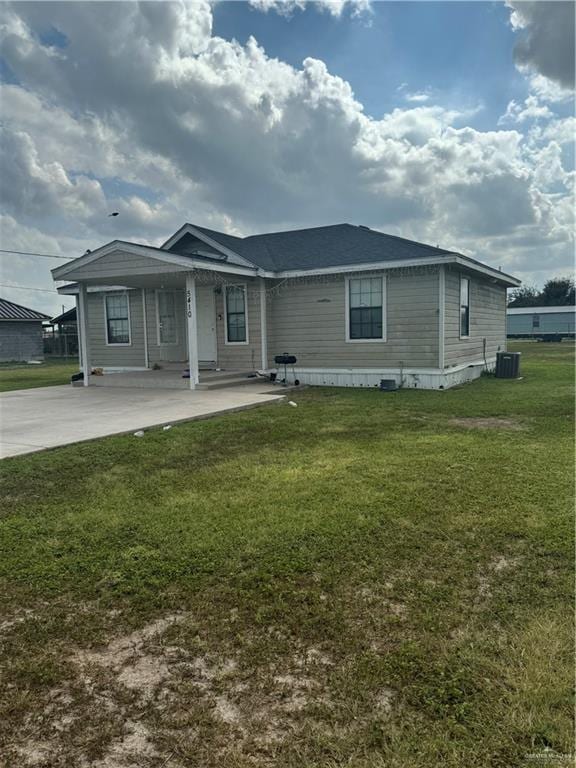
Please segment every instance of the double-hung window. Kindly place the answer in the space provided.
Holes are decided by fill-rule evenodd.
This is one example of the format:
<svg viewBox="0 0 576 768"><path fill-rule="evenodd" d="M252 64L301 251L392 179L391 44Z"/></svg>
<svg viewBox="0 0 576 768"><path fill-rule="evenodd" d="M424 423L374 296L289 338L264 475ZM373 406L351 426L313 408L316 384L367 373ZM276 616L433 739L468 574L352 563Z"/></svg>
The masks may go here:
<svg viewBox="0 0 576 768"><path fill-rule="evenodd" d="M383 341L385 337L384 316L384 276L353 278L348 279L348 341Z"/></svg>
<svg viewBox="0 0 576 768"><path fill-rule="evenodd" d="M469 337L470 333L470 280L467 278L461 278L460 283L460 338Z"/></svg>
<svg viewBox="0 0 576 768"><path fill-rule="evenodd" d="M247 343L248 339L247 334L246 299L246 290L245 286L227 286L225 290L226 324L226 343Z"/></svg>
<svg viewBox="0 0 576 768"><path fill-rule="evenodd" d="M540 316L536 314L535 313L532 317L532 328L535 329L539 329L540 327Z"/></svg>
<svg viewBox="0 0 576 768"><path fill-rule="evenodd" d="M127 345L131 344L130 333L129 306L128 293L108 293L104 295L105 308L106 330L106 339L108 345Z"/></svg>

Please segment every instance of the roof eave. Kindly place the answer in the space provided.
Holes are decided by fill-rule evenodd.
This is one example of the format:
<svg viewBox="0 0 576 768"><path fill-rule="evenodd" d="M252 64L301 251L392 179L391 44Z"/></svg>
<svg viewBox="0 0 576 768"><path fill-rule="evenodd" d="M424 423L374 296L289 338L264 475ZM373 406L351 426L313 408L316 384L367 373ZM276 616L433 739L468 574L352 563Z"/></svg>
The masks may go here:
<svg viewBox="0 0 576 768"><path fill-rule="evenodd" d="M446 253L446 255L438 256L431 256L412 259L401 259L392 261L370 262L359 264L349 264L313 269L285 270L263 274L267 276L285 279L295 277L361 272L374 271L409 267L432 266L447 264L456 264L484 274L492 279L509 287L515 287L520 285L521 281L505 273L456 253Z"/></svg>
<svg viewBox="0 0 576 768"><path fill-rule="evenodd" d="M454 255L456 263L474 270L485 274L495 280L502 283L508 287L519 287L522 283L522 281L507 273L503 272L499 269L496 269L471 258L455 252Z"/></svg>

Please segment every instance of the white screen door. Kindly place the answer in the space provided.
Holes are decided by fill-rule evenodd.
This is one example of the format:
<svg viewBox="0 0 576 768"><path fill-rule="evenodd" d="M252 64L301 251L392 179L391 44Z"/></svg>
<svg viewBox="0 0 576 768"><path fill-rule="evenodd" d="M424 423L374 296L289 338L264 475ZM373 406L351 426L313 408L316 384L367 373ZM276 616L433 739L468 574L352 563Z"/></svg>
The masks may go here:
<svg viewBox="0 0 576 768"><path fill-rule="evenodd" d="M176 345L178 342L178 337L176 317L176 308L175 295L173 291L158 291L157 295L158 301L158 341L160 345Z"/></svg>
<svg viewBox="0 0 576 768"><path fill-rule="evenodd" d="M213 287L196 287L197 317L198 357L200 362L217 362L216 318L214 290Z"/></svg>

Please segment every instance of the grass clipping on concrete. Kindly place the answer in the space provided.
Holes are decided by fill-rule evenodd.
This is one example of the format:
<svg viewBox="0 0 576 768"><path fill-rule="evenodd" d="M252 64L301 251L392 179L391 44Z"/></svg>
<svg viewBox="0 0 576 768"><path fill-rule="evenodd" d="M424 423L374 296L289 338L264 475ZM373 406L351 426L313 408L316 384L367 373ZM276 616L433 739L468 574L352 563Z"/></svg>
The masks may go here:
<svg viewBox="0 0 576 768"><path fill-rule="evenodd" d="M146 433L144 439L114 437L2 462L0 665L0 766L26 766L282 768L398 768L524 766L572 764L572 665L573 355L571 345L523 344L522 382L487 378L448 392L309 389L297 395L299 409L275 406Z"/></svg>

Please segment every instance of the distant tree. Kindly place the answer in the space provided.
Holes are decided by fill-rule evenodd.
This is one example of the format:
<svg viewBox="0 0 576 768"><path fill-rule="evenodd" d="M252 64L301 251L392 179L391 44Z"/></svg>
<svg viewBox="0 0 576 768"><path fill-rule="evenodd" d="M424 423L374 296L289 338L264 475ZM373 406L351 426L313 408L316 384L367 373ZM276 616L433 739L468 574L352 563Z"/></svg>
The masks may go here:
<svg viewBox="0 0 576 768"><path fill-rule="evenodd" d="M536 287L526 285L513 289L510 294L508 300L508 307L523 307L538 306L540 293Z"/></svg>
<svg viewBox="0 0 576 768"><path fill-rule="evenodd" d="M539 296L540 301L543 306L560 306L575 305L575 284L573 279L568 277L562 278L554 278L547 281Z"/></svg>
<svg viewBox="0 0 576 768"><path fill-rule="evenodd" d="M563 278L553 278L547 281L540 292L536 287L527 285L512 290L509 296L508 305L510 307L553 306L560 306L575 305L576 301L575 296L575 284L572 278L567 277Z"/></svg>

